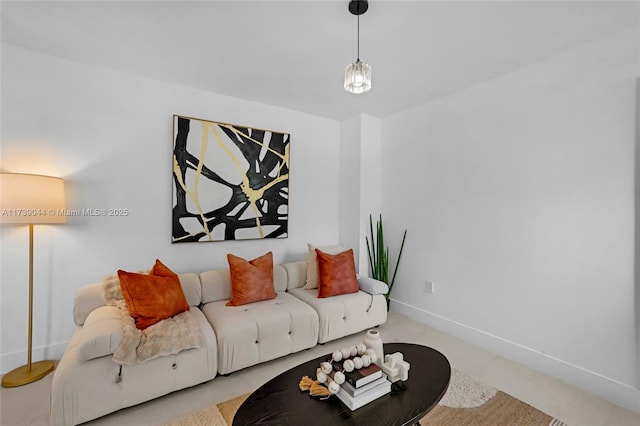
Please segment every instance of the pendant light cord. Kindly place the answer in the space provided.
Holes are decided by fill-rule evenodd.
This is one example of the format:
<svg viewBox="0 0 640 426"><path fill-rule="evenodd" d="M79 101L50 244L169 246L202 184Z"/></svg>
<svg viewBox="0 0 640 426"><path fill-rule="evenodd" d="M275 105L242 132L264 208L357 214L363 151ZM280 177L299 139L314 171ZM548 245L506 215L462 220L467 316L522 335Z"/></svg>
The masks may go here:
<svg viewBox="0 0 640 426"><path fill-rule="evenodd" d="M357 17L357 62L361 61L359 59L359 14Z"/></svg>

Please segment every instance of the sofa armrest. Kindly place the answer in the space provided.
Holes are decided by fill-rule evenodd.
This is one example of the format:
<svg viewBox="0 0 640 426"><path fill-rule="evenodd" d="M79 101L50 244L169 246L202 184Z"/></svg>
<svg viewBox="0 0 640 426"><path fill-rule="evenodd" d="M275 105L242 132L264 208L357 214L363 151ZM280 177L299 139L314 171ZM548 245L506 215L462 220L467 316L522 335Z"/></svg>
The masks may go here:
<svg viewBox="0 0 640 426"><path fill-rule="evenodd" d="M362 291L366 292L372 295L383 294L381 295L387 294L389 289L387 284L381 281L371 278L363 276L358 276L357 278L359 287Z"/></svg>
<svg viewBox="0 0 640 426"><path fill-rule="evenodd" d="M102 288L101 284L89 284L78 289L75 297L73 313L75 324L79 326L83 325L87 317L93 310L106 305L106 302L103 296Z"/></svg>
<svg viewBox="0 0 640 426"><path fill-rule="evenodd" d="M123 338L123 329L120 310L116 307L112 306L102 306L92 311L87 317L78 335L78 341L77 358L81 361L86 361L104 356L113 354L118 348Z"/></svg>

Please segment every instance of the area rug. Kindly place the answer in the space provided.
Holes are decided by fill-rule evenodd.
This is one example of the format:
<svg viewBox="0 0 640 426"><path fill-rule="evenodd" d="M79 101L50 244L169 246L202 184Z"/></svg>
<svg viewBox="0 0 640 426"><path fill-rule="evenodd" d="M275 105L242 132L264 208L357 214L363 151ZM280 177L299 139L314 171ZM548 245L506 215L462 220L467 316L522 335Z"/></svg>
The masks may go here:
<svg viewBox="0 0 640 426"><path fill-rule="evenodd" d="M420 425L427 426L568 426L562 421L555 419L541 411L508 394L498 390L453 368L449 387L446 394L439 403L427 416L420 420ZM233 416L240 406L250 394L245 394L219 404L213 404L205 408L168 423L164 426L228 426L232 424Z"/></svg>

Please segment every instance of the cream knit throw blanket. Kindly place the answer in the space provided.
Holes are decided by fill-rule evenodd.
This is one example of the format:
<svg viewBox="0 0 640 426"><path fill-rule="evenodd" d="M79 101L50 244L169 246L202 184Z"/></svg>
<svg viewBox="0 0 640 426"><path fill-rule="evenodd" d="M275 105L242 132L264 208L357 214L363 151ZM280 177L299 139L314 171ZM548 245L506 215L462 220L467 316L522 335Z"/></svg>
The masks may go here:
<svg viewBox="0 0 640 426"><path fill-rule="evenodd" d="M117 307L120 311L123 329L123 337L120 344L113 354L112 358L117 364L131 365L147 361L162 356L174 354L187 349L200 348L202 343L202 335L197 321L191 311L185 311L175 316L161 321L143 330L136 328L134 319L129 312L121 292L120 283L117 275L104 277L102 284L103 294L108 305Z"/></svg>

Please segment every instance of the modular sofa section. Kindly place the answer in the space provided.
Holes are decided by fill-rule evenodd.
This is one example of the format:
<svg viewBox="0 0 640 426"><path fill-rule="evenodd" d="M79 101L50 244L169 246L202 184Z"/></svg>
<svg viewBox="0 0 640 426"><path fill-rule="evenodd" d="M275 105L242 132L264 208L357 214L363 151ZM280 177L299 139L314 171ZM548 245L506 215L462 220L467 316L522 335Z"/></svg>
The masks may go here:
<svg viewBox="0 0 640 426"><path fill-rule="evenodd" d="M180 280L186 297L191 306L190 310L197 323L202 336L201 347L182 351L174 355L163 356L149 361L128 366L120 365L113 361L111 354L106 355L84 361L79 356L79 343L86 338L85 321L90 313L97 309L106 309L100 284L94 284L82 287L77 293L74 308L74 317L77 327L54 373L52 384L51 405L51 426L74 425L92 420L115 411L147 401L177 390L193 386L213 379L217 373L217 343L214 331L202 312L196 307L200 302L200 284L197 274L180 274Z"/></svg>
<svg viewBox="0 0 640 426"><path fill-rule="evenodd" d="M197 308L191 308L204 338L203 344L200 348L186 350L174 355L164 356L142 363L129 366L116 364L109 355L82 362L77 357L77 342L81 327L76 331L56 369L52 385L51 408L51 426L74 425L88 421L121 409L148 401L171 392L211 380L216 376L217 366L217 351L215 335L203 314Z"/></svg>
<svg viewBox="0 0 640 426"><path fill-rule="evenodd" d="M284 292L278 292L275 299L257 302L241 306L226 306L226 301L218 301L205 304L202 309L216 333L218 344L218 373L225 374L316 346L318 337L318 316L313 309L296 298Z"/></svg>
<svg viewBox="0 0 640 426"><path fill-rule="evenodd" d="M361 290L357 293L345 294L324 298L318 298L318 289L303 289L306 279L306 262L294 262L283 265L288 275L288 293L296 297L310 306L317 312L319 320L319 326L318 343L324 343L374 327L386 322L387 316L387 306L385 297L381 294L370 294Z"/></svg>
<svg viewBox="0 0 640 426"><path fill-rule="evenodd" d="M283 266L274 265L274 285L277 295L275 299L261 301L239 306L226 306L231 294L231 282L228 270L219 270L202 273L200 277L203 290L203 302L202 311L215 331L218 344L218 373L226 374L315 346L318 340L318 316L314 309L300 300L285 292L287 276Z"/></svg>

